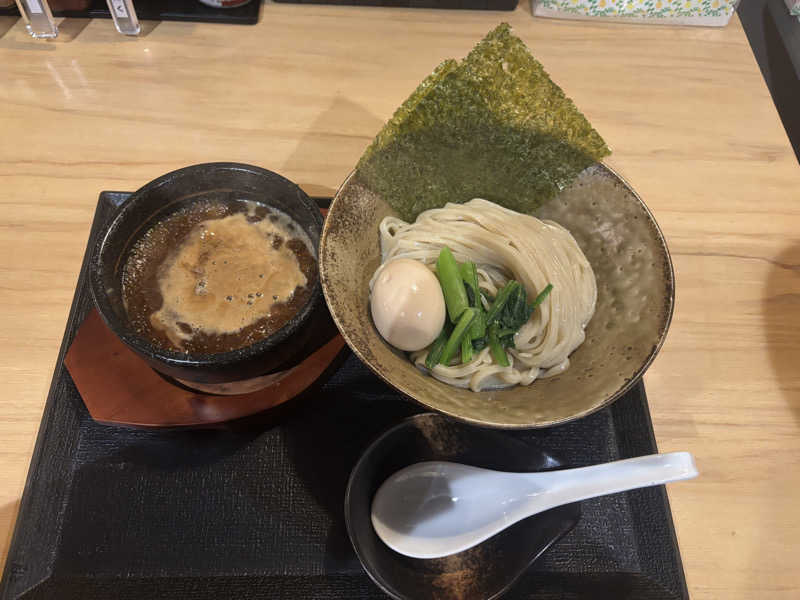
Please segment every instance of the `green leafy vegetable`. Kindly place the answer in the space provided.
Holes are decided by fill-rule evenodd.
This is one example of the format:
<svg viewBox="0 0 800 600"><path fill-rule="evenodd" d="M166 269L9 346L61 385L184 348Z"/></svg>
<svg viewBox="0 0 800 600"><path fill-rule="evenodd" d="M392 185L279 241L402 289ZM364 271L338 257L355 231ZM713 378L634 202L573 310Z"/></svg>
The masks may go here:
<svg viewBox="0 0 800 600"><path fill-rule="evenodd" d="M448 315L445 326L430 348L425 363L430 370L437 364L449 365L459 351L462 365L474 359L475 351L480 351L488 345L495 361L503 367L511 364L505 349L515 347L515 335L528 320L535 309L553 289L552 283L546 286L533 302L528 303L526 289L516 280L509 280L491 301L488 312L483 308L482 297L490 298L479 287L476 265L470 261L458 263L448 247L444 245L437 260L437 273L446 303Z"/></svg>
<svg viewBox="0 0 800 600"><path fill-rule="evenodd" d="M508 300L498 315L497 321L505 328L515 331L528 321L533 310L527 304L527 293L523 286L518 284L512 291Z"/></svg>
<svg viewBox="0 0 800 600"><path fill-rule="evenodd" d="M514 300L519 290L522 286L515 280L510 280L504 287L500 289L494 301L487 312L486 321L487 326L491 326L495 320L500 318L508 302Z"/></svg>
<svg viewBox="0 0 800 600"><path fill-rule="evenodd" d="M474 309L477 311L476 318L471 327L470 332L470 336L472 340L476 340L484 338L486 335L486 313L481 306Z"/></svg>

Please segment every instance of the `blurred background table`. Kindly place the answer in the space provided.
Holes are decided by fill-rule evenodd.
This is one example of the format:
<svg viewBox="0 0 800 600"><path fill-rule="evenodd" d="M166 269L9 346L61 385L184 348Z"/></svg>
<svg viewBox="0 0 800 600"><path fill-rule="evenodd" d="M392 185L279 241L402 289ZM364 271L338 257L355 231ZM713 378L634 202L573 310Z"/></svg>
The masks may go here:
<svg viewBox="0 0 800 600"><path fill-rule="evenodd" d="M281 172L313 194L332 194L385 120L426 74L444 57L461 57L495 24L507 19L614 149L608 163L630 181L653 210L670 243L677 276L677 306L667 343L645 378L660 450L692 450L702 473L698 481L672 486L670 494L690 592L695 599L800 598L800 516L797 511L800 483L800 171L737 17L724 29L676 28L533 20L526 2L512 13L364 8L266 3L257 27L145 22L141 38L122 38L107 21L65 20L57 41L31 40L20 21L0 21L0 207L0 382L0 565L4 560L99 190L132 190L162 173L192 163L219 160L243 161Z"/></svg>

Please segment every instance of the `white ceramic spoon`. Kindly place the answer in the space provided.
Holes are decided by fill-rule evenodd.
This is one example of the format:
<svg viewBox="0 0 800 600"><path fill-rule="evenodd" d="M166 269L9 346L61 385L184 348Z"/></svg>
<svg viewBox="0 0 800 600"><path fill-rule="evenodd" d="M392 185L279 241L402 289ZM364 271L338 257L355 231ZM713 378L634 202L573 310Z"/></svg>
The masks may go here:
<svg viewBox="0 0 800 600"><path fill-rule="evenodd" d="M437 558L463 551L485 540L524 518L558 506L602 495L693 478L698 474L692 455L685 451L645 456L587 467L555 471L524 473L501 472L449 462L423 462L414 464L393 474L379 488L372 503L371 520L378 536L392 549L407 556L418 558Z"/></svg>

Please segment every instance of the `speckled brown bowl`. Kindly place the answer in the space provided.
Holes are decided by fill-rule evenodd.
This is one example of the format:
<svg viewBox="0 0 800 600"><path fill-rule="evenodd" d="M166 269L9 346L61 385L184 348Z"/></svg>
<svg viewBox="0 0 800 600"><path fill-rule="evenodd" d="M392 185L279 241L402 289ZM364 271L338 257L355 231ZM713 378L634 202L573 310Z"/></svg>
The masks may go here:
<svg viewBox="0 0 800 600"><path fill-rule="evenodd" d="M444 384L417 369L404 354L388 345L377 332L370 317L368 281L380 262L378 225L385 216L395 214L387 203L360 182L357 173L349 177L336 194L323 229L320 248L320 271L323 290L329 309L345 340L360 359L384 380L426 407L474 424L503 428L529 428L550 426L580 418L608 405L627 391L643 374L663 344L672 314L674 302L674 273L665 240L652 215L633 189L608 167L601 164L586 169L570 187L535 213L537 217L554 220L569 229L592 265L599 286L596 311L586 330L586 340L570 357L571 367L560 375L535 381L532 385L477 393Z"/></svg>

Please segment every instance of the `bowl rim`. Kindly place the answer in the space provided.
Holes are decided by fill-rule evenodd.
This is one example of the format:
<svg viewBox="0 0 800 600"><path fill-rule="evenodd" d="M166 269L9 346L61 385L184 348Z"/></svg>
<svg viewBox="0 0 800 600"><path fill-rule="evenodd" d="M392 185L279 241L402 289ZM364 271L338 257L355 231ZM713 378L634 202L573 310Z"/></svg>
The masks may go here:
<svg viewBox="0 0 800 600"><path fill-rule="evenodd" d="M664 320L657 340L646 359L631 377L618 389L599 404L583 411L567 417L531 423L508 423L471 418L427 403L424 399L415 397L401 381L392 381L387 377L369 361L342 325L340 318L332 304L327 265L328 239L332 221L331 216L336 216L336 208L348 185L357 174L356 170L351 171L339 187L330 205L328 215L325 220L320 238L319 261L320 280L325 301L332 318L343 338L356 356L374 372L379 378L418 404L428 409L466 423L488 428L511 430L522 430L544 428L564 424L585 417L605 408L621 397L636 385L650 366L663 346L673 317L675 301L675 275L670 252L662 231L650 209L626 179L602 161L591 165L584 170L598 168L605 171L618 181L640 204L649 218L659 242L664 251L668 290Z"/></svg>
<svg viewBox="0 0 800 600"><path fill-rule="evenodd" d="M171 180L192 175L197 171L220 170L243 171L277 179L280 184L298 192L298 200L308 208L319 228L321 243L324 221L318 207L298 185L279 174L264 168L244 163L232 162L209 162L185 166L166 173L148 182L131 194L104 227L93 249L89 265L89 279L91 293L98 312L105 323L120 340L139 354L173 367L216 368L228 366L254 358L277 347L285 341L307 321L321 295L321 277L317 278L308 300L287 323L270 335L242 348L213 354L189 354L161 348L151 343L144 337L135 333L115 311L104 290L100 267L103 248L123 220L135 209L136 200ZM319 246L316 258L319 266ZM147 223L139 223L140 228Z"/></svg>
<svg viewBox="0 0 800 600"><path fill-rule="evenodd" d="M380 589L395 600L412 600L408 597L398 594L378 573L367 567L371 562L367 561L353 529L350 512L352 489L357 473L372 454L374 449L399 430L410 426L415 422L430 418L447 419L448 416L440 412L423 412L406 417L394 425L389 427L375 437L364 449L352 469L348 478L344 499L344 512L346 529L352 546L359 561L370 578ZM582 502L570 503L577 506L578 514L574 522L543 546L538 553L532 556L525 567L518 572L500 589L485 600L496 600L509 591L538 559L577 525L582 518ZM464 423L470 426L474 423Z"/></svg>

